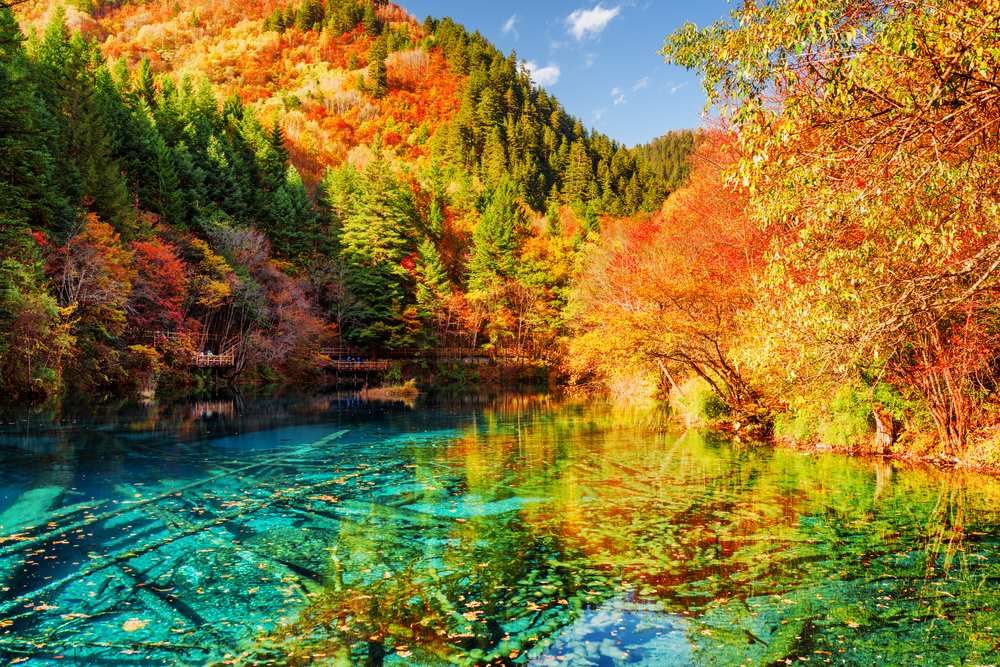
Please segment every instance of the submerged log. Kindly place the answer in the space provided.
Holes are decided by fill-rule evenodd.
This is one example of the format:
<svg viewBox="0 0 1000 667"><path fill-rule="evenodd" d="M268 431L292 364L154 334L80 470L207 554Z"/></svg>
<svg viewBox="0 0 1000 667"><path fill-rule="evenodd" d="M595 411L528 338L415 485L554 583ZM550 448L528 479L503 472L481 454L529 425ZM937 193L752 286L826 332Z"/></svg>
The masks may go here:
<svg viewBox="0 0 1000 667"><path fill-rule="evenodd" d="M51 540L74 530L119 516L129 511L182 493L190 489L255 468L272 463L276 460L289 455L295 455L315 447L322 446L349 432L349 428L329 435L318 441L309 444L292 451L272 456L268 459L222 473L178 487L154 497L134 502L128 501L124 503L122 509L106 512L49 532L37 537L0 548L0 558L26 549Z"/></svg>
<svg viewBox="0 0 1000 667"><path fill-rule="evenodd" d="M56 465L45 470L38 478L33 487L19 496L15 502L0 515L0 533L8 536L19 533L24 529L30 530L38 525L39 516L46 517L54 507L58 505L68 490L73 478L73 471L65 465ZM10 547L0 550L0 581L5 589L13 589L12 583L20 574L24 561L16 558L2 558L4 556L24 548L25 541L20 541L15 544L15 548L8 551Z"/></svg>
<svg viewBox="0 0 1000 667"><path fill-rule="evenodd" d="M40 517L34 517L33 523L17 528L7 527L3 524L0 524L0 542L23 533L27 533L41 528L50 523L74 514L94 509L108 502L108 499L100 500L87 501L64 507L54 511L49 512Z"/></svg>
<svg viewBox="0 0 1000 667"><path fill-rule="evenodd" d="M171 543L186 536L201 532L231 520L236 517L253 513L282 501L300 497L337 482L332 478L295 490L279 491L267 499L221 514L210 520L193 525L188 528L139 546L93 560L74 573L21 596L16 599L0 604L0 615L6 614L13 609L53 592L75 581L116 564L127 561ZM28 610L33 614L38 608Z"/></svg>
<svg viewBox="0 0 1000 667"><path fill-rule="evenodd" d="M148 610L162 619L181 626L187 631L202 625L206 622L191 612L182 610L173 606L144 586L128 573L119 565L113 565L109 567L110 575L132 592L136 597Z"/></svg>
<svg viewBox="0 0 1000 667"><path fill-rule="evenodd" d="M228 538L218 532L213 532L208 540L215 549L228 549L239 555L246 554L249 559L257 563L257 567L262 569L266 568L278 575L280 580L296 582L306 593L317 594L322 592L322 586L314 581L321 579L320 573L308 568L298 566L309 574L304 576L288 568L286 563L247 545L245 541L239 541L233 531L227 530ZM143 508L164 524L168 530L175 532L188 531L194 528L195 524L171 510L153 504ZM202 506L216 518L221 516L204 502ZM217 525L224 529L226 521ZM130 487L123 487L127 492Z"/></svg>

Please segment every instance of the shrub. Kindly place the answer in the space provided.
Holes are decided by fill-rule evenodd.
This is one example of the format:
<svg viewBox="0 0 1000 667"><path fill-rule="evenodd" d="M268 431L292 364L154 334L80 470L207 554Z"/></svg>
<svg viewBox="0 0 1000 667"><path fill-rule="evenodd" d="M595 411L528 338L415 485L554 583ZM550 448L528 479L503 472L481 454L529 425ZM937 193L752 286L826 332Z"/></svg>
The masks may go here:
<svg viewBox="0 0 1000 667"><path fill-rule="evenodd" d="M671 394L671 405L679 416L691 423L713 424L725 421L731 414L730 408L711 388L709 384L699 377L692 377L680 383L676 391Z"/></svg>

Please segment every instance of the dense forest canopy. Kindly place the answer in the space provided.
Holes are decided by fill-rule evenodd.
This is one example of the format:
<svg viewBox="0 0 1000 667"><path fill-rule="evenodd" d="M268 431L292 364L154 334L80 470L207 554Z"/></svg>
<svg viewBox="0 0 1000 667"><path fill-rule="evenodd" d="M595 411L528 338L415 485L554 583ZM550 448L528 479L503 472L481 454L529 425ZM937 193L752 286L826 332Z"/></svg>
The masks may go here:
<svg viewBox="0 0 1000 667"><path fill-rule="evenodd" d="M675 191L686 181L690 170L688 158L692 152L699 138L697 132L690 130L680 130L669 132L644 145L636 146L633 150L634 154L644 159L653 171L655 175L665 182L670 191Z"/></svg>

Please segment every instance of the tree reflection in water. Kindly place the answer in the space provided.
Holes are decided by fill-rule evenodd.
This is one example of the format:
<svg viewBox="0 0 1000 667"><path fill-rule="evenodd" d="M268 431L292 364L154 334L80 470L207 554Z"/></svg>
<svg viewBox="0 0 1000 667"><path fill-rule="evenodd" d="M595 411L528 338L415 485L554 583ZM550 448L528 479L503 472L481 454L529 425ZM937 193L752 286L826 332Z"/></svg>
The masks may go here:
<svg viewBox="0 0 1000 667"><path fill-rule="evenodd" d="M0 602L0 655L35 666L65 655L82 664L113 660L118 664L589 665L772 665L805 659L842 664L987 664L997 655L998 489L995 481L964 472L908 469L886 461L803 455L710 432L662 430L662 412L534 394L486 393L422 396L413 407L359 401L349 395L218 397L103 409L100 418L62 406L30 414L32 428L8 416L0 440L4 469L37 472L6 477L7 513L49 478L40 473L56 460L68 472L42 521L0 534L6 602Z"/></svg>

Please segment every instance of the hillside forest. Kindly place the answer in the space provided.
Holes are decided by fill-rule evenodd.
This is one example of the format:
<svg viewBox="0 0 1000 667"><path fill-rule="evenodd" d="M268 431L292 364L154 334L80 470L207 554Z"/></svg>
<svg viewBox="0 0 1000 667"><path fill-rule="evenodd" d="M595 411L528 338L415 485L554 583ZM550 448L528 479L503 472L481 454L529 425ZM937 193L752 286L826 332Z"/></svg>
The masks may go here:
<svg viewBox="0 0 1000 667"><path fill-rule="evenodd" d="M606 136L588 130L531 80L513 51L507 56L447 18L418 22L393 4L363 0L305 0L300 4L85 2L29 2L0 10L0 362L3 392L25 396L58 389L135 388L151 392L157 384L200 381L188 363L193 353L232 345L242 379L307 379L317 373L316 356L323 347L346 344L368 356L392 348L478 347L516 351L520 359L556 359L566 330L568 294L579 253L598 241L603 219L647 214L658 209L668 188L643 159Z"/></svg>
<svg viewBox="0 0 1000 667"><path fill-rule="evenodd" d="M496 368L517 359L507 379L546 378L619 395L667 398L678 415L800 441L997 463L1000 404L997 400L1000 262L998 171L1000 0L786 0L741 4L712 27L686 25L667 36L660 55L701 75L713 115L698 132L673 131L632 150L584 126L532 80L519 61L447 18L418 21L393 4L370 0L138 3L86 0L70 5L31 0L0 10L0 376L7 395L31 396L61 389L138 388L203 380L187 362L194 352L231 341L240 380L313 378L322 348L344 344L372 355L391 349L478 348L496 353ZM469 366L427 368L441 379L469 377Z"/></svg>

